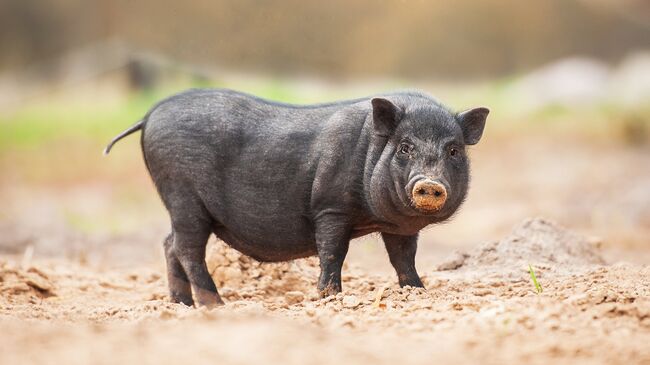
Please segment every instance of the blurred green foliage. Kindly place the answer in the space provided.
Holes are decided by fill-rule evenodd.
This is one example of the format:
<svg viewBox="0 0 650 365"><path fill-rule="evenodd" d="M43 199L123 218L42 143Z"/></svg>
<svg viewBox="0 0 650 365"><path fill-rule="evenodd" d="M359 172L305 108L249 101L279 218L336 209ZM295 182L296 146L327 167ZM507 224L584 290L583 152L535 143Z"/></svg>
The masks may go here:
<svg viewBox="0 0 650 365"><path fill-rule="evenodd" d="M164 86L153 91L129 92L117 99L92 101L66 100L41 101L26 104L10 113L0 114L0 154L9 150L37 150L54 141L71 141L94 145L104 145L115 135L139 119L158 101L181 90L194 87L229 87L276 101L301 104L330 101L373 94L345 88L335 89L326 88L308 92L290 82L277 79L245 82L237 85L201 80L193 80ZM521 112L511 101L505 91L512 79L505 79L472 88L447 90L443 87L441 98L448 105L462 109L479 104L489 106L492 111L487 132L497 134L506 134L524 131L533 132L554 133L570 131L584 133L591 136L616 135L625 141L633 130L634 144L642 144L650 122L650 109L629 110L616 105L600 105L570 108L564 105L551 104L533 111ZM398 84L378 90L401 89ZM436 95L435 90L424 90Z"/></svg>
<svg viewBox="0 0 650 365"><path fill-rule="evenodd" d="M128 93L117 101L108 102L100 100L91 103L72 100L61 103L60 99L52 102L43 101L26 104L12 112L0 115L0 152L9 148L36 148L54 140L85 140L91 142L106 142L113 136L139 119L158 101L182 90L198 87L223 87L222 83L196 80L192 82L165 86L154 91L134 92ZM303 94L288 84L277 80L257 82L238 89L261 97L283 102L298 103L314 102L318 101Z"/></svg>

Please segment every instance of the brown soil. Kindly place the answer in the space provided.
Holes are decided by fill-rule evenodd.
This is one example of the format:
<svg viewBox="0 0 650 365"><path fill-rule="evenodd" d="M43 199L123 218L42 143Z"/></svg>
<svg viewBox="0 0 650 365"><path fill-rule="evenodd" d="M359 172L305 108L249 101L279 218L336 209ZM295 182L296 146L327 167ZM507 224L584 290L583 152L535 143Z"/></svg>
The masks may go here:
<svg viewBox="0 0 650 365"><path fill-rule="evenodd" d="M540 218L523 222L506 237L465 252L457 252L439 263L436 269L421 272L427 289L398 288L394 275L371 273L357 266L344 267L344 294L321 299L316 296L317 260L309 259L279 264L260 264L218 243L211 243L207 261L227 305L213 310L190 308L168 302L162 266L154 265L125 270L60 260L30 260L28 254L21 258L6 256L0 260L0 364L62 363L71 364L207 362L226 364L256 363L311 364L373 363L378 364L454 362L459 363L592 363L650 364L650 266L621 263L605 264L597 243ZM527 270L531 263L544 292L537 293Z"/></svg>

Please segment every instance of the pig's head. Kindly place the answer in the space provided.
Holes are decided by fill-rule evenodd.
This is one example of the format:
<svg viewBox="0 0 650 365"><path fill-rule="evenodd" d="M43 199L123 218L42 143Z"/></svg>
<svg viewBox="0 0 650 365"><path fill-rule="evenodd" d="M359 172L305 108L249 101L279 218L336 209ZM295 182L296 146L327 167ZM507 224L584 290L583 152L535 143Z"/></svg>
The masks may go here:
<svg viewBox="0 0 650 365"><path fill-rule="evenodd" d="M447 219L457 210L464 200L467 192L470 178L468 157L466 153L466 146L476 144L481 138L489 110L485 108L475 108L456 114L451 112L433 100L418 98L416 102L411 101L402 105L383 98L373 98L372 103L372 122L374 133L368 158L374 161L371 172L366 170L366 182L364 187L370 208L376 216L389 222L403 222L408 221L432 223Z"/></svg>

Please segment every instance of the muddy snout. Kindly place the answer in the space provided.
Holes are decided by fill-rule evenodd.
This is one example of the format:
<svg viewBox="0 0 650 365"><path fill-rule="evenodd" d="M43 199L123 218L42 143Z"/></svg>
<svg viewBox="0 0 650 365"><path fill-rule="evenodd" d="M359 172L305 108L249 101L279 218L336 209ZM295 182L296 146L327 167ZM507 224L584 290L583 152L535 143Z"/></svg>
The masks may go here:
<svg viewBox="0 0 650 365"><path fill-rule="evenodd" d="M436 211L442 208L446 201L447 197L447 191L444 185L438 182L428 179L424 179L415 183L412 190L412 199L416 208L425 211Z"/></svg>

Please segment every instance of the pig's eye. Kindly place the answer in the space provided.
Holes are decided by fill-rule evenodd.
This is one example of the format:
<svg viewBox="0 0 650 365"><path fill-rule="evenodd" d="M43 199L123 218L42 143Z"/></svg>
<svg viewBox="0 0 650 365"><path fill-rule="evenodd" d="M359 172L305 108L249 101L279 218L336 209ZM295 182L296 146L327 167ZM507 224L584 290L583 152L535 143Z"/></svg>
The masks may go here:
<svg viewBox="0 0 650 365"><path fill-rule="evenodd" d="M449 149L449 155L453 157L458 155L459 153L458 149L454 147L453 147Z"/></svg>
<svg viewBox="0 0 650 365"><path fill-rule="evenodd" d="M399 153L402 154L409 154L411 150L411 147L407 144L404 143L399 146Z"/></svg>

